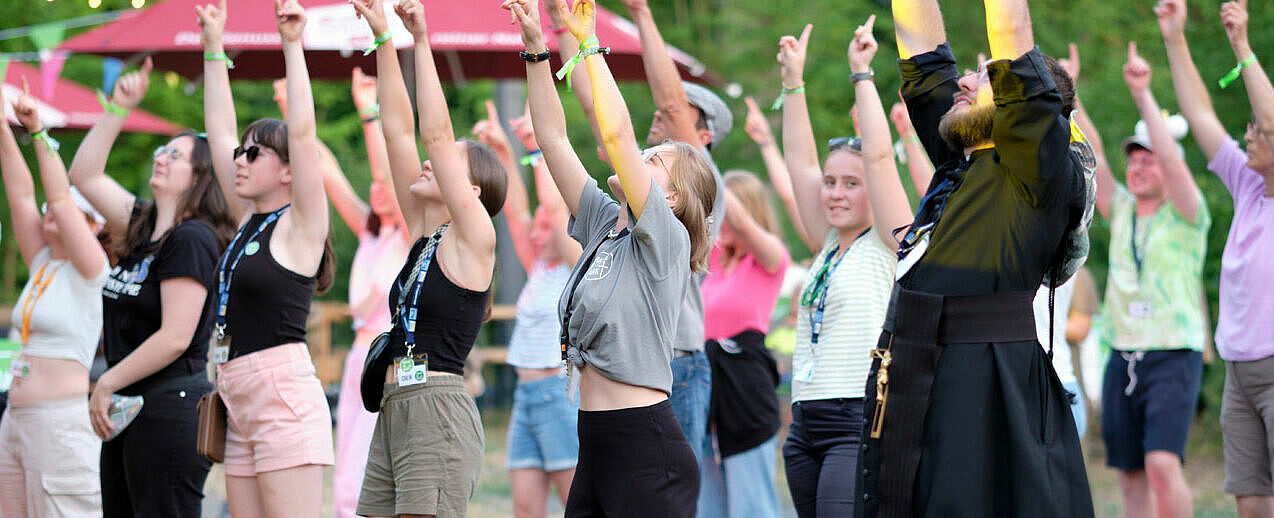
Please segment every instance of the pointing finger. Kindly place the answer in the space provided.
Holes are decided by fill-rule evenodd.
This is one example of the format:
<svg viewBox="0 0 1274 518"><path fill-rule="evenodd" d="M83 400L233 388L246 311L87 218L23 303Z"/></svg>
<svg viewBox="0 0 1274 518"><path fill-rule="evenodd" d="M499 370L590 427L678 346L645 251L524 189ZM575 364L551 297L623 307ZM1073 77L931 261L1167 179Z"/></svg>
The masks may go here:
<svg viewBox="0 0 1274 518"><path fill-rule="evenodd" d="M812 28L812 24L807 24L804 28L800 37L799 42L802 48L805 48L808 42Z"/></svg>

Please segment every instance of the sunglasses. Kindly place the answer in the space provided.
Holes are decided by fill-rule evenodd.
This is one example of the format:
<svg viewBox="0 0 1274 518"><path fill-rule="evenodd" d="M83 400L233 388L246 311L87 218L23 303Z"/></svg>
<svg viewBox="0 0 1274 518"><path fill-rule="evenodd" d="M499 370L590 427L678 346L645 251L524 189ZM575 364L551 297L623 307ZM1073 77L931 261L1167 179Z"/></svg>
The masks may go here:
<svg viewBox="0 0 1274 518"><path fill-rule="evenodd" d="M255 144L246 148L242 146L234 148L233 156L234 160L241 156L246 156L247 163L253 163L260 155L262 147Z"/></svg>
<svg viewBox="0 0 1274 518"><path fill-rule="evenodd" d="M153 159L157 160L162 156L167 156L170 162L181 160L184 156L176 147L164 145L156 148L153 153Z"/></svg>
<svg viewBox="0 0 1274 518"><path fill-rule="evenodd" d="M856 152L861 152L861 139L854 137L837 137L835 138L829 139L827 144L829 151L832 151L844 148L848 148Z"/></svg>

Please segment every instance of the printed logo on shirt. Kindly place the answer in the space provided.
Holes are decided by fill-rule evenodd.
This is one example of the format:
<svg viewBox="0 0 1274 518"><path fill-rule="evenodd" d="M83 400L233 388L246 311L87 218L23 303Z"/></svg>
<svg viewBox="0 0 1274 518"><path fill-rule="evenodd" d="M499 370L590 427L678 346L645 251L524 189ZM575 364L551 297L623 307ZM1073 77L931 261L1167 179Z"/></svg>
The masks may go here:
<svg viewBox="0 0 1274 518"><path fill-rule="evenodd" d="M598 251L589 270L585 275L584 280L594 281L604 279L611 269L612 254L608 252Z"/></svg>
<svg viewBox="0 0 1274 518"><path fill-rule="evenodd" d="M145 258L127 270L118 265L113 268L103 288L103 295L112 299L118 299L121 294L134 297L139 295L143 283L148 276L150 264L154 261L154 255Z"/></svg>

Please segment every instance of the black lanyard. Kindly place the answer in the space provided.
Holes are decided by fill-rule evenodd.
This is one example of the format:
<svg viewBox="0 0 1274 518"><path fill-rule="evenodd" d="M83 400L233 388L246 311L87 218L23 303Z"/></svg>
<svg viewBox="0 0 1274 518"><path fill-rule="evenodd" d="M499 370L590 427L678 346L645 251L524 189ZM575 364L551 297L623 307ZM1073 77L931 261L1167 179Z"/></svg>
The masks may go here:
<svg viewBox="0 0 1274 518"><path fill-rule="evenodd" d="M443 233L449 226L449 222L440 226L428 239L425 243L416 262L415 273L402 282L398 284L399 294L394 317L395 322L402 324L404 331L404 341L407 351L407 356L410 357L415 344L415 329L418 312L418 299L423 286L426 275L441 239ZM406 306L407 294L408 290L412 292L411 306ZM412 284L409 290L408 281Z"/></svg>
<svg viewBox="0 0 1274 518"><path fill-rule="evenodd" d="M560 337L561 357L564 364L567 362L569 337L568 329L570 320L574 310L573 297L580 283L587 274L601 246L607 241L627 235L630 231L626 228L617 233L611 231L595 246L576 270L577 274L569 289L566 293L566 308L562 315L560 327Z"/></svg>
<svg viewBox="0 0 1274 518"><path fill-rule="evenodd" d="M224 340L226 333L227 310L230 290L235 270L240 261L245 254L245 250L253 243L263 230L276 221L291 206L288 204L269 214L257 227L248 239L248 243L238 250L233 261L226 267L232 251L238 244L247 226L241 227L236 234L221 259L218 269L218 294L219 306L215 328L217 341Z"/></svg>
<svg viewBox="0 0 1274 518"><path fill-rule="evenodd" d="M1137 271L1138 277L1140 279L1144 263L1146 250L1141 250L1139 254L1136 234L1137 236L1137 215L1134 208L1132 215L1132 229L1130 234L1131 250L1132 257ZM1150 238L1150 225L1154 222L1153 215L1147 222L1147 227L1145 231L1147 242L1147 246Z"/></svg>

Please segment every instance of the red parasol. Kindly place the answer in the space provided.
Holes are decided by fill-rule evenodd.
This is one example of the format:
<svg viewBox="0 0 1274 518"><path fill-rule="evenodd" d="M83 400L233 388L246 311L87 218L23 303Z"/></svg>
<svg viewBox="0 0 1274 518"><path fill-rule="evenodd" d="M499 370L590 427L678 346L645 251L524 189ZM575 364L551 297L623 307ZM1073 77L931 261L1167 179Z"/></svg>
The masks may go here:
<svg viewBox="0 0 1274 518"><path fill-rule="evenodd" d="M93 90L69 80L58 78L57 94L52 104L42 99L37 99L40 116L46 127L74 129L89 129L99 120L104 112ZM164 119L135 108L130 112L122 131L172 135L180 131L179 127ZM3 86L5 99L11 102L22 94L22 77L26 76L29 83L38 83L40 76L40 70L15 61L9 65ZM11 105L5 105L4 112L9 123L14 125L18 124Z"/></svg>
<svg viewBox="0 0 1274 518"><path fill-rule="evenodd" d="M524 50L517 26L509 23L509 13L499 7L500 0L477 0L469 2L433 1L425 2L430 41L443 80L462 78L496 78L515 79L525 77L525 67L517 52ZM192 80L200 76L203 68L200 34L194 7L214 0L169 0L126 14L115 21L67 40L58 48L70 51L126 58L138 54L152 54L157 68L174 71ZM306 3L308 21L304 36L310 75L318 79L346 79L354 66L375 70L374 56L362 56L362 51L375 37L346 0L312 0ZM230 15L224 37L227 51L236 63L230 77L241 80L283 77L283 63L271 0L229 0ZM637 29L630 21L598 7L596 32L603 45L611 47L610 66L617 79L644 80ZM709 80L704 65L688 54L669 48L685 78L702 82ZM413 39L392 11L393 0L385 1L397 48L411 48ZM547 15L543 16L545 31L549 36ZM550 37L550 47L556 50L556 42ZM561 64L554 55L555 68Z"/></svg>

